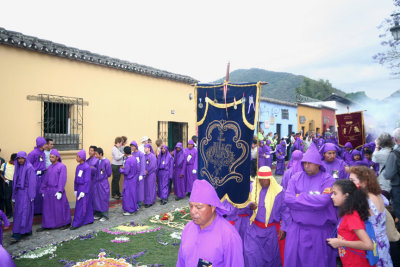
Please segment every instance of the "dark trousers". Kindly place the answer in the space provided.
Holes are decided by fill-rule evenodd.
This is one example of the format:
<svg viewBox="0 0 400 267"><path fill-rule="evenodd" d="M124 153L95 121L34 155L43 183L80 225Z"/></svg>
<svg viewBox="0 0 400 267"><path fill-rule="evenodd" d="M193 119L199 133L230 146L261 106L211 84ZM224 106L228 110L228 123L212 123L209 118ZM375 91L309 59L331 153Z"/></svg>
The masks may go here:
<svg viewBox="0 0 400 267"><path fill-rule="evenodd" d="M12 216L12 206L11 202L12 194L13 182L11 181L10 180L8 184L1 179L0 180L0 209L4 211L4 207L5 209L5 213L7 217L8 217Z"/></svg>
<svg viewBox="0 0 400 267"><path fill-rule="evenodd" d="M112 196L121 196L120 189L119 190L119 185L120 177L121 175L119 170L122 165L112 165Z"/></svg>
<svg viewBox="0 0 400 267"><path fill-rule="evenodd" d="M400 221L400 186L392 186L391 194L392 196L392 201L395 215Z"/></svg>
<svg viewBox="0 0 400 267"><path fill-rule="evenodd" d="M250 175L253 177L255 177L257 173L257 159L252 159L251 162L251 166Z"/></svg>

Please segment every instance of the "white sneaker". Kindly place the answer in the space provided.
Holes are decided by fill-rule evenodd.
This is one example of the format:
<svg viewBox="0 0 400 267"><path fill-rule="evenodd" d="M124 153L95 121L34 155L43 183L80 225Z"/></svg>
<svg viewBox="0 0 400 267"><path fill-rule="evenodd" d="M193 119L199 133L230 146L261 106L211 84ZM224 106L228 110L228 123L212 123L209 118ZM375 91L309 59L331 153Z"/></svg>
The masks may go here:
<svg viewBox="0 0 400 267"><path fill-rule="evenodd" d="M124 216L128 216L132 215L132 214L128 212L124 212L123 214Z"/></svg>
<svg viewBox="0 0 400 267"><path fill-rule="evenodd" d="M103 217L98 221L103 222L108 220L108 218L104 217Z"/></svg>
<svg viewBox="0 0 400 267"><path fill-rule="evenodd" d="M98 220L102 217L99 216L94 216L94 220Z"/></svg>

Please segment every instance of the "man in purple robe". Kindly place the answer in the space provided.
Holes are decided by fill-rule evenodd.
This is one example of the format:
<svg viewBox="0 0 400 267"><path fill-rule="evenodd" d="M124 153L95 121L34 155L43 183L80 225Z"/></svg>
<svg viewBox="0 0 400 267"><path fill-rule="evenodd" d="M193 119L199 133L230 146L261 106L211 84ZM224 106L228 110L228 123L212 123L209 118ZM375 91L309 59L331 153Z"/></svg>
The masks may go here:
<svg viewBox="0 0 400 267"><path fill-rule="evenodd" d="M181 177L182 170L184 163L184 156L183 147L182 143L178 142L175 147L174 151L173 152L174 161L173 180L173 185L175 197L175 200L178 201L186 196L185 195L185 181L183 177L182 175Z"/></svg>
<svg viewBox="0 0 400 267"><path fill-rule="evenodd" d="M136 167L138 170L135 175L135 179L137 180L136 185L136 190L138 205L139 208L145 199L145 182L144 178L146 165L145 162L145 155L138 148L136 141L132 141L130 144L131 150L131 156L135 158L137 165ZM151 148L150 144L147 145Z"/></svg>
<svg viewBox="0 0 400 267"><path fill-rule="evenodd" d="M23 151L17 152L17 157L15 161L15 169L13 181L13 185L12 202L14 202L13 230L13 234L11 240L12 243L18 242L24 235L31 235L34 211L34 199L36 195L36 182L37 180L35 171L31 163L27 159L27 154Z"/></svg>
<svg viewBox="0 0 400 267"><path fill-rule="evenodd" d="M284 243L281 244L282 250L282 256L280 250L279 241L285 239L285 232L291 220L289 212L284 200L284 194L282 186L280 186L272 175L272 170L268 167L261 167L258 172L250 197L251 201L250 208L253 212L251 213L250 224L244 238L244 254L245 266L283 266L283 253Z"/></svg>
<svg viewBox="0 0 400 267"><path fill-rule="evenodd" d="M264 147L265 156L266 162L265 160L266 165L264 166L267 166L271 168L272 168L272 155L271 151L272 151L270 144L271 144L271 142L268 138L268 140L266 140L266 143Z"/></svg>
<svg viewBox="0 0 400 267"><path fill-rule="evenodd" d="M52 163L49 167L42 181L40 192L42 194L43 198L42 227L36 230L39 232L49 229L59 228L62 230L67 229L71 223L71 216L69 204L65 191L65 187L67 180L67 168L63 163L60 155L56 148L50 152L50 162Z"/></svg>
<svg viewBox="0 0 400 267"><path fill-rule="evenodd" d="M169 191L169 182L172 178L173 172L173 159L166 145L161 146L161 153L158 158L157 161L157 176L158 192L158 196L161 200L161 205L165 205L168 201Z"/></svg>
<svg viewBox="0 0 400 267"><path fill-rule="evenodd" d="M94 202L95 198L93 196L93 188L95 181L96 169L96 165L98 160L95 155L95 152L97 148L96 146L90 146L89 149L89 157L86 161L90 167L91 169L91 184L90 193L93 204L94 206Z"/></svg>
<svg viewBox="0 0 400 267"><path fill-rule="evenodd" d="M295 141L292 147L292 151L298 150L302 152L304 152L304 146L302 145L302 141L298 135L295 139Z"/></svg>
<svg viewBox="0 0 400 267"><path fill-rule="evenodd" d="M285 165L286 147L286 143L284 139L282 139L280 144L277 146L276 151L277 164L275 174L278 175L283 175L285 170Z"/></svg>
<svg viewBox="0 0 400 267"><path fill-rule="evenodd" d="M137 174L139 173L138 164L135 157L131 156L131 147L124 147L124 154L127 158L125 162L124 167L121 167L120 171L124 176L123 190L122 194L123 198L122 203L123 215L126 216L132 215L138 211L137 191L136 193L138 177Z"/></svg>
<svg viewBox="0 0 400 267"><path fill-rule="evenodd" d="M342 154L341 157L345 162L348 166L352 160L352 156L351 152L352 154L353 147L351 143L349 142L347 142L344 147L345 149Z"/></svg>
<svg viewBox="0 0 400 267"><path fill-rule="evenodd" d="M176 267L188 266L239 267L244 266L242 241L236 229L227 221L221 216L227 212L219 199L215 190L206 180L194 180L189 206L190 206L190 213L192 220L185 227L182 233L180 247Z"/></svg>
<svg viewBox="0 0 400 267"><path fill-rule="evenodd" d="M91 173L91 169L89 165L85 162L86 158L86 150L82 150L77 153L76 159L79 164L76 168L76 172L75 176L74 187L76 199L76 204L73 223L70 229L74 230L84 225L93 223L94 219L92 202L90 194Z"/></svg>
<svg viewBox="0 0 400 267"><path fill-rule="evenodd" d="M297 150L295 150L292 154L291 160L289 162L287 168L288 168L284 173L282 178L281 185L283 187L283 191L286 191L288 183L292 176L298 172L303 171L301 161L303 157L303 153L301 151Z"/></svg>
<svg viewBox="0 0 400 267"><path fill-rule="evenodd" d="M259 168L263 166L266 166L266 162L265 151L264 147L265 149L264 141L259 141L258 154L258 166Z"/></svg>
<svg viewBox="0 0 400 267"><path fill-rule="evenodd" d="M110 191L110 186L108 180L112 173L112 169L110 161L104 157L104 153L102 148L96 146L95 155L97 160L94 167L94 178L92 178L93 185L92 186L92 192L91 196L93 197L92 201L93 205L94 215L94 220L98 219L102 222L108 220L109 201Z"/></svg>
<svg viewBox="0 0 400 267"><path fill-rule="evenodd" d="M144 159L145 165L145 176L144 181L145 181L144 185L145 187L144 204L145 208L151 207L154 203L156 200L156 181L157 163L157 159L154 153L151 152L151 145L147 143L144 147L145 153Z"/></svg>
<svg viewBox="0 0 400 267"><path fill-rule="evenodd" d="M330 174L326 173L319 153L315 145L312 143L310 147L304 155L302 160L303 166L303 171L296 174L290 179L285 195L285 202L289 209L292 218L292 222L287 229L287 233L284 260L285 266L308 267L336 267L336 251L326 243L326 239L330 237L337 224L337 213L331 200L332 186L335 181Z"/></svg>
<svg viewBox="0 0 400 267"><path fill-rule="evenodd" d="M182 169L182 174L185 180L186 189L186 193L190 194L192 190L193 183L197 178L197 170L198 166L197 157L197 150L194 146L194 142L193 140L189 140L187 149L185 147L184 154L184 159L185 159L183 168Z"/></svg>
<svg viewBox="0 0 400 267"><path fill-rule="evenodd" d="M338 147L335 144L331 143L327 143L322 146L320 150L320 155L321 153L323 157L323 161L322 163L326 171L326 173L330 174L334 179L347 179L348 177L348 173L346 172L347 164L342 160L338 158L337 157L337 151Z"/></svg>
<svg viewBox="0 0 400 267"><path fill-rule="evenodd" d="M36 147L29 154L27 159L32 165L34 169L36 176L36 194L34 204L34 214L42 214L43 198L39 191L40 191L41 183L43 177L44 177L46 170L46 157L44 151L47 146L47 142L45 138L41 137L37 137L36 142Z"/></svg>

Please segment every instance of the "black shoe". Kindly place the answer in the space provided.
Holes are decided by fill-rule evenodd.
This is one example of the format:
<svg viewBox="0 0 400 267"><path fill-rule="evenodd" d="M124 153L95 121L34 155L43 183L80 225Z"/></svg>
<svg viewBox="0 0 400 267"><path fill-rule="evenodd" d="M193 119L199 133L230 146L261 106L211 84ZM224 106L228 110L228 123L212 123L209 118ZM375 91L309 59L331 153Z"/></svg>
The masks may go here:
<svg viewBox="0 0 400 267"><path fill-rule="evenodd" d="M167 204L167 201L166 200L162 200L161 203L161 205L163 205Z"/></svg>
<svg viewBox="0 0 400 267"><path fill-rule="evenodd" d="M178 201L184 198L176 197L175 196L175 200Z"/></svg>
<svg viewBox="0 0 400 267"><path fill-rule="evenodd" d="M49 228L45 228L41 227L42 228L39 228L35 231L37 232L41 232L49 230Z"/></svg>
<svg viewBox="0 0 400 267"><path fill-rule="evenodd" d="M64 230L70 228L70 224L57 228L60 230Z"/></svg>
<svg viewBox="0 0 400 267"><path fill-rule="evenodd" d="M73 230L75 230L79 228L80 227L76 227L72 226L68 229Z"/></svg>
<svg viewBox="0 0 400 267"><path fill-rule="evenodd" d="M16 239L12 237L11 237L10 241L11 245L16 243L20 241L21 240Z"/></svg>

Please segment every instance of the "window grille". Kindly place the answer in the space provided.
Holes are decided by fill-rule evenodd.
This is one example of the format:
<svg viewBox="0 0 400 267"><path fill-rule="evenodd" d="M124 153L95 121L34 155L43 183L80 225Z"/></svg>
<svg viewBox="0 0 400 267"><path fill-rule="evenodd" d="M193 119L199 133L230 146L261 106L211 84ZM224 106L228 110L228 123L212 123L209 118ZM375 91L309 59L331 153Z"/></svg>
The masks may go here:
<svg viewBox="0 0 400 267"><path fill-rule="evenodd" d="M282 109L281 112L282 112L281 117L282 115L282 119L289 119L289 113L288 109Z"/></svg>
<svg viewBox="0 0 400 267"><path fill-rule="evenodd" d="M49 138L53 139L55 148L61 151L70 150L80 150L83 146L83 98L78 98L61 96L44 94L40 94L41 106L41 130L43 138Z"/></svg>

